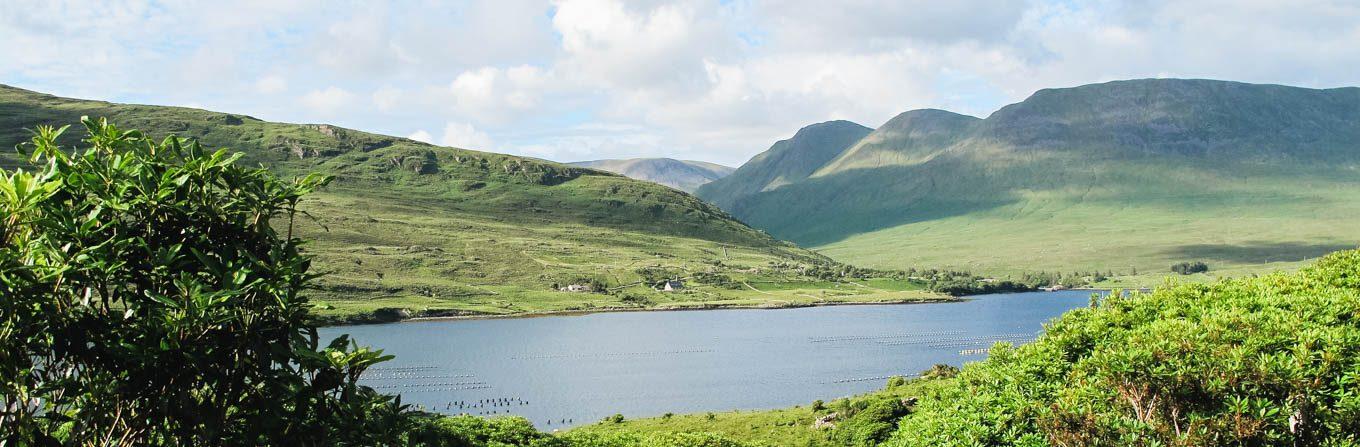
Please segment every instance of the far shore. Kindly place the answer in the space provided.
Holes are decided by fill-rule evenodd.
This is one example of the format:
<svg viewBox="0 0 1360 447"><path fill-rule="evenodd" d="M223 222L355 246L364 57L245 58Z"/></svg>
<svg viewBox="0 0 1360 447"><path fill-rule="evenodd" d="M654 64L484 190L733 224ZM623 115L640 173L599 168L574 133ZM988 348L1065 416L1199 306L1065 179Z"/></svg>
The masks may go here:
<svg viewBox="0 0 1360 447"><path fill-rule="evenodd" d="M642 312L696 311L713 310L771 310L835 306L927 304L967 301L968 297L955 297L942 295L938 297L917 298L898 300L860 301L840 301L785 303L739 304L728 305L718 304L695 306L622 307L601 307L589 309L526 312L507 314L470 313L453 315L423 315L385 321L363 321L328 323L325 327L349 326L371 324L388 324L410 322L458 320L512 319L569 316L580 316L601 313Z"/></svg>
<svg viewBox="0 0 1360 447"><path fill-rule="evenodd" d="M928 297L897 300L865 301L841 301L768 303L754 304L709 304L694 306L620 307L602 307L587 309L536 311L505 314L472 313L441 315L423 315L394 319L386 321L370 319L363 320L364 314L354 315L346 318L357 318L353 321L327 322L326 327L351 326L356 325L455 320L475 320L532 318L570 316L580 316L601 313L693 311L716 310L771 310L834 306L893 305L945 303L967 301L969 297L981 295L953 296L942 295L937 297ZM1112 289L1082 287L1065 289L1057 291L1108 291ZM1041 290L1013 293L1045 293Z"/></svg>

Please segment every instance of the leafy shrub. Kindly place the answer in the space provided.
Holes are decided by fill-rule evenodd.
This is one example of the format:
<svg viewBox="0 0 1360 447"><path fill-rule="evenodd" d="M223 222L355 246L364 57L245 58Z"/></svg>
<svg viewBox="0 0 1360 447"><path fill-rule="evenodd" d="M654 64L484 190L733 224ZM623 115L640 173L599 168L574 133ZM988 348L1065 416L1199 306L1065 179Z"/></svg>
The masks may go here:
<svg viewBox="0 0 1360 447"><path fill-rule="evenodd" d="M621 296L620 301L623 303L640 306L645 306L653 304L653 301L645 296L631 293L626 293Z"/></svg>
<svg viewBox="0 0 1360 447"><path fill-rule="evenodd" d="M396 441L406 425L399 402L356 383L365 368L389 358L341 337L323 346L307 319L309 303L299 294L315 276L291 231L298 201L330 179L316 175L284 182L264 170L236 166L237 156L171 138L157 143L138 132L121 130L103 120L81 119L89 135L84 148L67 150L55 143L64 130L41 126L25 149L40 171L0 173L0 331L0 445L373 445Z"/></svg>
<svg viewBox="0 0 1360 447"><path fill-rule="evenodd" d="M538 431L528 420L521 417L507 417L485 418L470 416L445 416L428 415L418 419L408 434L408 439L411 444L432 447L475 447L500 446L569 446L567 442L553 439L552 436Z"/></svg>
<svg viewBox="0 0 1360 447"><path fill-rule="evenodd" d="M727 275L714 273L701 272L693 275L693 279L697 282L714 286L719 287L736 290L742 288L741 284L737 282Z"/></svg>
<svg viewBox="0 0 1360 447"><path fill-rule="evenodd" d="M1149 294L1111 294L1094 308L1074 309L1053 322L1036 342L1013 349L999 343L986 361L966 366L951 385L921 399L913 415L904 419L888 446L1037 445L1126 445L1137 446L1252 445L1358 445L1360 439L1360 297L1360 251L1334 253L1301 272L1164 288Z"/></svg>
<svg viewBox="0 0 1360 447"><path fill-rule="evenodd" d="M1198 261L1191 262L1183 262L1172 265L1170 270L1175 273L1186 275L1206 272L1210 269L1204 262Z"/></svg>
<svg viewBox="0 0 1360 447"><path fill-rule="evenodd" d="M752 445L708 433L620 433L610 434L588 433L570 433L558 439L565 441L567 445L575 447L749 447Z"/></svg>
<svg viewBox="0 0 1360 447"><path fill-rule="evenodd" d="M837 423L832 433L832 438L837 446L856 447L872 447L888 439L897 425L898 420L910 413L910 408L898 398L888 396L884 398L872 400L863 408Z"/></svg>
<svg viewBox="0 0 1360 447"><path fill-rule="evenodd" d="M564 284L580 285L588 287L591 292L603 294L609 294L609 283L607 279L599 276L575 276L564 282Z"/></svg>
<svg viewBox="0 0 1360 447"><path fill-rule="evenodd" d="M924 371L919 375L921 379L945 379L955 377L959 372L959 368L951 365L943 364L934 364L931 368Z"/></svg>

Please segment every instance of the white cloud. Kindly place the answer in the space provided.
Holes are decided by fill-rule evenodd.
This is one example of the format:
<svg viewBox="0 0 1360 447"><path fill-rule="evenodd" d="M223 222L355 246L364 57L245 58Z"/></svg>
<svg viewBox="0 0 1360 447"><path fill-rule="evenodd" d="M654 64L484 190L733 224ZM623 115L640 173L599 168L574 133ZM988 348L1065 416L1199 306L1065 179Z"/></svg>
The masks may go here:
<svg viewBox="0 0 1360 447"><path fill-rule="evenodd" d="M434 144L433 136L428 132L424 130L418 130L407 136L407 138L413 140L422 142L430 144Z"/></svg>
<svg viewBox="0 0 1360 447"><path fill-rule="evenodd" d="M319 0L161 3L131 0L93 4L13 0L0 3L0 82L67 96L157 104L200 104L277 121L332 121L348 127L397 134L425 128L428 140L563 159L637 155L682 157L737 163L809 123L842 117L873 126L908 108L938 107L982 115L1042 88L1138 77L1201 77L1321 87L1360 85L1360 3L1340 0L1185 0L1098 0L1090 3L1049 0L870 1L760 0L464 0L459 2L361 3L337 5Z"/></svg>
<svg viewBox="0 0 1360 447"><path fill-rule="evenodd" d="M371 97L372 101L378 110L386 112L391 111L399 107L403 99L405 92L398 88L390 86L383 86L372 93Z"/></svg>
<svg viewBox="0 0 1360 447"><path fill-rule="evenodd" d="M539 106L542 97L551 85L550 74L535 66L522 65L504 69L488 66L462 72L450 83L447 90L451 103L453 113L466 118L486 122L499 122L519 116L524 112Z"/></svg>
<svg viewBox="0 0 1360 447"><path fill-rule="evenodd" d="M482 150L492 150L493 143L490 136L467 123L450 122L445 125L441 139L439 141L440 145L460 148Z"/></svg>
<svg viewBox="0 0 1360 447"><path fill-rule="evenodd" d="M708 58L721 58L734 54L738 41L716 11L699 3L682 1L654 5L626 4L619 0L562 0L556 2L557 11L553 18L553 27L562 37L562 49L566 55L561 64L567 72L582 79L627 92L635 90L665 90L679 93L688 91L704 78L703 59Z"/></svg>
<svg viewBox="0 0 1360 447"><path fill-rule="evenodd" d="M313 110L323 115L334 115L339 113L352 104L354 100L354 95L341 87L331 86L323 90L313 90L304 95L301 99L302 103Z"/></svg>
<svg viewBox="0 0 1360 447"><path fill-rule="evenodd" d="M281 76L275 75L268 75L258 79L255 84L255 90L260 93L267 94L273 94L282 92L287 90L287 80Z"/></svg>

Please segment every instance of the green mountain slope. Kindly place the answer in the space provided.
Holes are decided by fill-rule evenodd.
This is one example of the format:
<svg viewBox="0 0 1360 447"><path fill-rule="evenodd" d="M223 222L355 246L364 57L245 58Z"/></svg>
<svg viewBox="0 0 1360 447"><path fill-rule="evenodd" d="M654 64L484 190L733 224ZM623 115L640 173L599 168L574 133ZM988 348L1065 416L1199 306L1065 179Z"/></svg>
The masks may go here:
<svg viewBox="0 0 1360 447"><path fill-rule="evenodd" d="M1289 266L1360 242L1350 223L1360 214L1360 88L1322 90L1206 80L1130 80L1043 91L980 120L937 110L906 112L845 150L803 180L756 192L701 188L697 195L720 205L745 222L842 260L880 267L946 265L1002 274L1026 270L1112 270L1123 274L1165 272L1172 261L1204 259L1221 275ZM723 182L750 182L741 168ZM836 152L832 145L817 153Z"/></svg>
<svg viewBox="0 0 1360 447"><path fill-rule="evenodd" d="M603 170L623 175L631 178L660 184L691 193L700 186L731 174L736 168L706 162L665 158L636 158L634 159L613 159L586 161L567 163L570 165Z"/></svg>
<svg viewBox="0 0 1360 447"><path fill-rule="evenodd" d="M76 123L81 116L106 117L124 129L139 129L157 137L173 134L199 139L204 145L245 152L245 163L264 165L286 176L317 172L338 176L332 186L303 203L315 220L298 221L300 236L314 241L308 249L318 257L315 270L326 273L315 293L324 314L344 318L363 315L391 318L414 315L493 314L649 307L751 306L846 301L895 301L932 297L922 290L827 295L813 278L801 276L801 266L827 262L824 257L770 237L730 218L726 213L683 192L610 173L527 158L437 146L331 126L272 123L245 116L174 107L117 104L62 98L0 85L0 143L9 148L29 138L28 127ZM660 293L641 283L646 276L685 277L689 286L682 293ZM612 287L612 294L563 292L561 286L592 283ZM0 166L24 167L24 160L11 150L0 155ZM771 292L742 284L781 282L788 286ZM63 145L75 145L83 137L75 126L64 137Z"/></svg>
<svg viewBox="0 0 1360 447"><path fill-rule="evenodd" d="M726 209L734 205L736 199L803 180L817 169L837 156L848 147L868 134L872 129L847 121L830 121L801 128L792 138L777 142L767 150L755 156L728 176L700 187L694 193Z"/></svg>

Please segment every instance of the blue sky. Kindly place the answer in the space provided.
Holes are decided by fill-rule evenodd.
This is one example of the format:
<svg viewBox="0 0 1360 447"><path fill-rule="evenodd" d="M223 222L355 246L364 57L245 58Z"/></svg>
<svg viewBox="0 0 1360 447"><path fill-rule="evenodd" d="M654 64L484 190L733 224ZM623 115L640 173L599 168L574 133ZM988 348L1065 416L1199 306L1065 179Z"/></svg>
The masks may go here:
<svg viewBox="0 0 1360 447"><path fill-rule="evenodd" d="M1197 77L1318 87L1360 86L1360 1L1293 1L870 1L740 0L716 1L526 0L370 2L313 1L161 2L138 0L91 2L11 0L0 3L0 83L66 96L125 102L189 106L247 114L274 121L322 122L449 145L560 160L661 156L738 164L806 124L844 118L874 127L905 110L933 107L981 116L1043 88L1144 77Z"/></svg>

